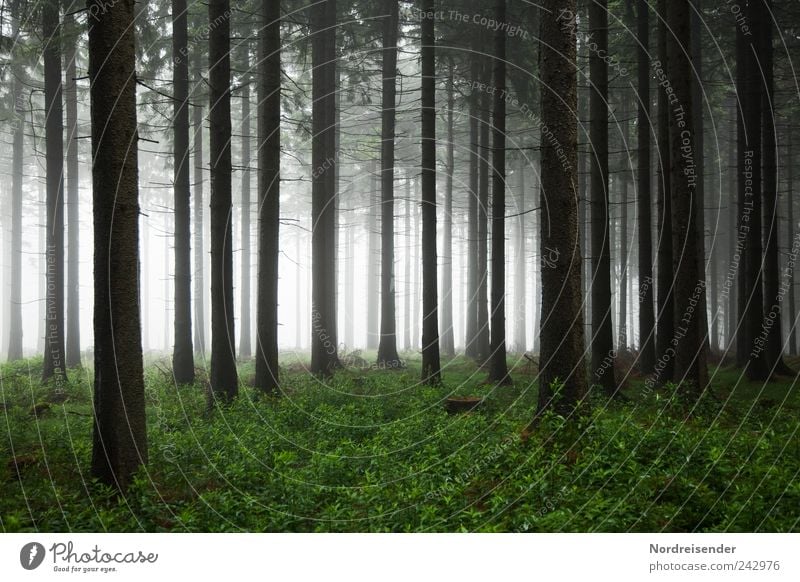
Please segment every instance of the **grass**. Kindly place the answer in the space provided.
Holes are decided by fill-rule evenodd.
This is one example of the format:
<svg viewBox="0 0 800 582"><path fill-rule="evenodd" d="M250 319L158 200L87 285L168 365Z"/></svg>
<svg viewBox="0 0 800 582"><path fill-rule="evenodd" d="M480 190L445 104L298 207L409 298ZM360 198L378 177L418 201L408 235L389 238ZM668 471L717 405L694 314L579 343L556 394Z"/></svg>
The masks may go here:
<svg viewBox="0 0 800 582"><path fill-rule="evenodd" d="M91 374L85 371L72 371L64 403L39 382L41 360L28 360L0 367L1 460L0 528L6 532L53 531L373 531L800 531L800 395L790 382L759 385L740 381L739 371L725 368L713 375L712 390L694 407L678 400L671 385L649 392L641 378L627 377L624 402L611 404L592 396L581 418L545 417L533 434L522 433L536 407L535 372L514 361L512 388L485 385L486 373L461 357L445 363L443 387L419 385L419 362L411 356L405 371L346 370L324 383L308 375L300 358L285 359L281 398L267 398L245 386L234 405L208 413L202 386L174 387L165 362L149 361L146 370L150 460L123 498L89 479L91 428ZM442 404L445 397L471 395L484 397L484 405L469 414L447 415ZM245 381L252 377L253 363L244 363L240 375Z"/></svg>

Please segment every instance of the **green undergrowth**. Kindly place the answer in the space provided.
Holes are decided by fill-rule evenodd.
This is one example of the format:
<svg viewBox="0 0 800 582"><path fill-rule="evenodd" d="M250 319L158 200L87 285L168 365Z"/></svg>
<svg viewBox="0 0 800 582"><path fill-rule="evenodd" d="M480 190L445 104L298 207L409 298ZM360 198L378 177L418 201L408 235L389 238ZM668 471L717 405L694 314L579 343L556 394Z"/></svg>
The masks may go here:
<svg viewBox="0 0 800 582"><path fill-rule="evenodd" d="M0 527L4 531L303 531L511 531L800 531L800 396L790 380L761 385L742 382L736 369L712 372L712 387L697 404L680 401L671 385L650 391L642 378L627 377L622 399L612 403L592 393L576 417L545 416L531 432L525 430L536 408L535 370L527 360L512 361L514 386L486 385L486 373L464 358L445 361L442 386L421 386L417 356L409 353L406 369L348 368L325 382L308 375L303 357L286 356L280 398L265 397L250 387L253 363L242 364L240 397L228 407L207 410L204 372L199 372L197 385L174 387L167 362L150 360L145 373L148 410L149 461L125 496L117 496L88 477L91 448L91 373L74 370L62 395L40 382L41 360L26 360L0 368L1 478ZM451 396L479 396L482 405L468 413L449 415L442 404Z"/></svg>

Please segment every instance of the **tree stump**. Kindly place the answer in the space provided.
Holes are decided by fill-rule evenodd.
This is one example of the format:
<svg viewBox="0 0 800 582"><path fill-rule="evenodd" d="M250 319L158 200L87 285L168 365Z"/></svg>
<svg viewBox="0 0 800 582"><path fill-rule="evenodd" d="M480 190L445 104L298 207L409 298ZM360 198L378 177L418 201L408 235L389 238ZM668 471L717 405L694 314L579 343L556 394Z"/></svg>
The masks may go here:
<svg viewBox="0 0 800 582"><path fill-rule="evenodd" d="M479 397L465 396L467 397L450 397L445 400L445 408L449 414L456 414L470 412L482 404L483 399Z"/></svg>

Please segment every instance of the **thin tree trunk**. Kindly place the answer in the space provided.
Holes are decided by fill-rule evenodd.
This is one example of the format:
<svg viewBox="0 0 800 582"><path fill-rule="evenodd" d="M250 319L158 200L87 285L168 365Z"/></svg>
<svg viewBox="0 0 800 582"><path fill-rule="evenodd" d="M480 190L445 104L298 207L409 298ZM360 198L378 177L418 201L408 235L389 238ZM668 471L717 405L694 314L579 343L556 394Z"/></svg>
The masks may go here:
<svg viewBox="0 0 800 582"><path fill-rule="evenodd" d="M788 253L792 253L795 249L796 235L794 231L794 190L793 185L794 179L793 132L790 125L787 129L787 150L786 154L787 162L787 186L786 199L787 203L786 222L787 226L786 237ZM788 287L787 298L788 305L787 312L787 321L789 333L788 343L789 355L793 356L797 355L796 305L795 284L794 274L793 270L788 273L786 283Z"/></svg>
<svg viewBox="0 0 800 582"><path fill-rule="evenodd" d="M480 96L479 117L479 128L478 165L479 172L478 187L478 224L477 228L478 250L477 256L478 274L476 356L479 363L483 366L490 354L489 342L490 338L488 304L488 233L489 198L490 150L489 138L490 134L490 100L487 92L482 92ZM484 62L480 78L486 80L487 75Z"/></svg>
<svg viewBox="0 0 800 582"><path fill-rule="evenodd" d="M596 39L598 50L590 52L590 140L592 153L590 157L591 222L592 298L592 333L591 350L592 382L601 385L608 395L613 395L616 391L614 363L615 358L612 323L611 272L608 161L608 64L600 54L608 54L608 17L607 0L599 0L589 4L589 23L590 33Z"/></svg>
<svg viewBox="0 0 800 582"><path fill-rule="evenodd" d="M80 259L79 242L79 179L78 136L76 50L77 37L69 43L65 54L66 72L66 86L64 92L66 107L66 120L68 129L67 142L67 220L68 229L67 306L66 366L70 368L81 365L80 331L79 264ZM70 36L78 34L78 27L74 15L69 17L69 25L66 29Z"/></svg>
<svg viewBox="0 0 800 582"><path fill-rule="evenodd" d="M40 258L38 264L40 274L45 273L46 269L47 256L46 249L46 223L47 217L46 188L40 180L38 186L38 205L39 211L38 215L39 233L38 240L39 256ZM40 298L39 321L37 343L37 354L43 354L45 349L46 325L46 277L39 277L38 297ZM35 131L33 119L31 119L31 130Z"/></svg>
<svg viewBox="0 0 800 582"><path fill-rule="evenodd" d="M538 405L539 415L549 408L568 415L585 395L587 388L585 370L581 272L582 266L577 219L577 126L574 114L577 108L576 67L575 0L543 0L540 29L541 73L543 88L541 102L541 205L542 289L541 341ZM558 21L560 13L570 17L566 23Z"/></svg>
<svg viewBox="0 0 800 582"><path fill-rule="evenodd" d="M279 381L278 346L278 274L279 252L280 186L280 167L281 71L280 2L264 2L259 40L258 131L258 190L259 202L257 300L256 360L255 386L266 393L277 393Z"/></svg>
<svg viewBox="0 0 800 582"><path fill-rule="evenodd" d="M499 28L495 33L494 85L492 173L492 264L491 287L491 344L488 380L493 383L507 385L512 383L507 366L505 294L505 222L506 200L505 184L506 176L505 164L506 96L506 31ZM496 22L506 22L506 0L496 0L495 11Z"/></svg>
<svg viewBox="0 0 800 582"><path fill-rule="evenodd" d="M720 342L720 312L719 291L718 287L719 279L719 266L720 244L715 240L709 252L709 292L710 300L707 301L710 307L711 317L709 336L709 353L716 353L719 348ZM711 186L710 191L713 193L719 192L719 175L715 172L711 172ZM720 225L720 212L718 206L713 213L711 224L716 225Z"/></svg>
<svg viewBox="0 0 800 582"><path fill-rule="evenodd" d="M621 202L620 209L620 256L619 261L620 269L619 292L618 323L618 342L617 351L627 352L629 332L628 327L627 295L629 274L628 233L628 162L624 157L619 174ZM622 113L623 117L622 126L623 148L627 150L629 142L629 131L628 112L623 108Z"/></svg>
<svg viewBox="0 0 800 582"><path fill-rule="evenodd" d="M738 197L739 193L738 176L736 170L738 162L738 153L737 136L740 123L737 104L735 100L731 108L736 118L735 122L729 122L728 138L729 142L729 161L727 170L728 178L728 218L729 240L728 279L726 285L728 290L727 305L727 319L726 352L734 352L738 364L738 353L739 349L737 339L738 311L738 300L742 278L740 249L738 231Z"/></svg>
<svg viewBox="0 0 800 582"><path fill-rule="evenodd" d="M94 381L94 426L91 471L93 476L106 484L124 491L140 465L146 464L148 459L139 301L139 222L134 25L134 0L119 0L111 10L105 10L103 0L90 0L89 5L89 63L92 133L94 239L94 339L95 344Z"/></svg>
<svg viewBox="0 0 800 582"><path fill-rule="evenodd" d="M518 204L517 231L515 255L515 286L514 295L516 304L514 332L515 338L515 351L521 354L525 352L527 347L526 328L527 311L526 306L526 259L525 255L526 249L525 214L525 158L521 155L518 159Z"/></svg>
<svg viewBox="0 0 800 582"><path fill-rule="evenodd" d="M411 297L413 316L411 319L412 325L412 338L411 340L412 348L416 349L421 346L420 330L421 318L421 295L422 291L421 284L421 261L420 257L422 241L421 240L421 221L420 217L421 211L419 206L413 203L411 206L412 218L411 222L413 235L411 241L410 254L412 258L413 272L413 279L411 287ZM415 181L414 188L413 188L416 200L420 198L420 194L419 181Z"/></svg>
<svg viewBox="0 0 800 582"><path fill-rule="evenodd" d="M192 341L191 302L191 227L190 223L191 203L189 142L189 107L188 103L189 85L188 62L185 56L188 52L187 0L172 0L173 37L174 115L173 121L174 141L174 162L173 169L174 191L174 250L175 254L174 295L174 330L173 375L177 384L187 384L194 381L194 361Z"/></svg>
<svg viewBox="0 0 800 582"><path fill-rule="evenodd" d="M673 256L674 308L673 321L677 340L674 344L675 363L674 376L686 394L696 398L704 390L708 381L706 362L707 343L705 326L706 318L699 313L705 307L705 270L701 258L698 225L697 183L703 178L697 174L696 159L701 153L696 147L696 133L692 108L691 58L685 52L691 45L690 22L690 0L677 0L667 11L667 24L671 32L667 42L668 66L667 74L673 90L674 102L670 104L669 121L671 164L671 197L673 249L682 249Z"/></svg>
<svg viewBox="0 0 800 582"><path fill-rule="evenodd" d="M378 271L379 267L378 258L380 254L379 248L380 244L378 236L378 214L380 209L377 190L377 165L373 159L370 165L369 211L367 221L366 234L368 238L367 253L367 311L366 346L368 350L377 349L379 342L379 314L378 305L380 297Z"/></svg>
<svg viewBox="0 0 800 582"><path fill-rule="evenodd" d="M232 218L232 194L231 181L232 171L231 148L230 77L230 23L228 17L230 6L229 0L210 0L208 7L209 22L214 24L209 33L209 103L211 182L210 209L211 237L211 309L212 325L210 382L215 398L224 401L231 401L238 393L238 381L235 357L235 340L233 300Z"/></svg>
<svg viewBox="0 0 800 582"><path fill-rule="evenodd" d="M480 265L478 257L478 193L479 155L478 150L479 128L478 109L481 95L474 88L468 99L469 113L469 184L467 222L467 289L465 343L465 355L476 360L479 358L478 326L478 308L479 276ZM479 78L479 61L475 50L470 57L471 69L471 80L474 87Z"/></svg>
<svg viewBox="0 0 800 582"><path fill-rule="evenodd" d="M352 223L346 230L345 237L345 280L344 284L345 292L344 300L345 320L345 343L351 351L355 348L354 326L355 314L355 287L354 283L355 273L354 269L355 255L354 226Z"/></svg>
<svg viewBox="0 0 800 582"><path fill-rule="evenodd" d="M411 334L411 324L412 320L411 311L411 297L412 291L411 268L411 253L412 245L415 244L412 234L411 225L411 213L412 213L410 177L407 175L405 179L405 201L404 205L405 215L404 233L406 242L403 255L404 265L404 318L403 322L404 328L404 347L405 351L409 351L412 347Z"/></svg>
<svg viewBox="0 0 800 582"><path fill-rule="evenodd" d="M54 378L58 388L65 379L64 297L64 199L63 162L63 109L62 102L60 26L59 21L59 3L54 0L45 0L42 4L42 29L45 40L44 57L46 131L46 182L47 200L46 243L46 338L43 371L43 380Z"/></svg>
<svg viewBox="0 0 800 582"><path fill-rule="evenodd" d="M422 250L422 381L431 384L437 384L441 382L440 369L438 314L436 215L436 152L435 45L434 22L433 18L424 18L421 23L421 135L422 139L421 156ZM434 0L419 0L422 13L433 13Z"/></svg>
<svg viewBox="0 0 800 582"><path fill-rule="evenodd" d="M9 330L8 360L13 361L23 358L22 290L22 228L24 129L24 112L22 98L22 87L17 69L12 67L14 78L12 82L12 90L14 113L12 163L11 214L11 286L9 300ZM12 38L17 39L19 32L20 3L14 3L12 15Z"/></svg>
<svg viewBox="0 0 800 582"><path fill-rule="evenodd" d="M312 123L313 127L312 150L312 273L312 345L311 372L317 374L328 375L341 366L337 352L338 345L336 323L336 177L336 60L336 39L335 35L336 13L336 0L325 0L320 6L315 6L311 13L313 79L312 84Z"/></svg>
<svg viewBox="0 0 800 582"><path fill-rule="evenodd" d="M195 95L195 102L193 112L194 142L194 203L193 207L194 239L194 350L205 360L206 333L205 314L204 241L203 223L204 189L203 109L199 95ZM198 48L194 53L197 60L195 73L198 85L202 82L201 67L200 63L202 51Z"/></svg>
<svg viewBox="0 0 800 582"><path fill-rule="evenodd" d="M447 170L443 213L442 256L441 325L441 352L447 357L453 357L455 353L453 325L453 256L452 233L454 154L454 121L453 117L455 101L454 94L454 65L452 60L449 65L447 88L447 159L446 164Z"/></svg>

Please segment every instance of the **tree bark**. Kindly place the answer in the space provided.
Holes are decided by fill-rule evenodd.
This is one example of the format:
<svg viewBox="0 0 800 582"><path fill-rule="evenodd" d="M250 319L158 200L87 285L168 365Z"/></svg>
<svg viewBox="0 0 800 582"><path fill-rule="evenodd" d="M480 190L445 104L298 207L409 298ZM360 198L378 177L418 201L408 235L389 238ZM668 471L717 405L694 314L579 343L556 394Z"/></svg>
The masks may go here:
<svg viewBox="0 0 800 582"><path fill-rule="evenodd" d="M211 176L210 213L211 233L210 237L211 253L211 311L212 323L210 382L215 399L228 402L238 394L238 379L235 357L235 340L233 299L232 216L232 193L231 182L232 170L231 147L230 80L230 22L228 17L230 10L229 0L210 0L208 7L209 22L214 24L209 31L209 104Z"/></svg>
<svg viewBox="0 0 800 582"><path fill-rule="evenodd" d="M697 246L699 264L704 280L706 276L705 223L705 167L704 124L703 73L702 30L703 29L702 0L691 0L690 18L691 40L691 86L695 152L694 161L696 168L697 181L694 190L693 199L697 208L696 212ZM703 293L697 308L697 315L701 331L709 349L710 345L707 306L707 290Z"/></svg>
<svg viewBox="0 0 800 582"><path fill-rule="evenodd" d="M45 0L42 4L42 32L46 41L43 53L45 82L46 142L46 199L47 212L46 229L46 337L43 370L43 380L54 379L58 389L65 379L64 296L64 194L63 167L63 116L61 70L61 28L59 22L59 3L55 0Z"/></svg>
<svg viewBox="0 0 800 582"><path fill-rule="evenodd" d="M12 162L11 213L11 285L9 299L9 331L8 360L13 361L23 358L22 290L22 223L23 189L24 117L22 86L17 68L12 66L13 77L12 90L14 113ZM12 38L18 38L21 6L19 2L13 4L12 21Z"/></svg>
<svg viewBox="0 0 800 582"><path fill-rule="evenodd" d="M453 117L455 100L454 95L454 65L451 60L449 64L447 87L447 125L446 164L447 170L443 212L442 255L441 326L441 352L447 357L453 357L455 353L453 325L453 290L452 286L453 270L453 255L452 232L454 154L454 121Z"/></svg>
<svg viewBox="0 0 800 582"><path fill-rule="evenodd" d="M336 13L336 0L325 0L322 4L313 8L311 16L313 77L312 82L312 124L313 128L312 147L312 324L312 345L311 370L313 374L328 375L341 366L337 352L338 345L336 323L336 208L336 136L335 96L336 92L336 40L335 35Z"/></svg>
<svg viewBox="0 0 800 582"><path fill-rule="evenodd" d="M627 352L629 332L628 327L627 295L629 274L628 227L628 162L624 157L619 169L620 195L620 252L619 263L620 269L618 309L618 352ZM622 134L623 148L627 150L629 142L629 131L628 112L623 107Z"/></svg>
<svg viewBox="0 0 800 582"><path fill-rule="evenodd" d="M786 239L789 253L795 250L794 213L793 187L794 179L794 166L793 133L791 125L787 130L786 142L787 174L786 180L787 184L786 202L787 206L786 214L787 220ZM793 356L797 355L796 305L794 270L787 274L786 286L788 286L787 299L787 321L789 333L788 342L789 355Z"/></svg>
<svg viewBox="0 0 800 582"><path fill-rule="evenodd" d="M255 386L266 393L277 393L279 384L278 345L278 273L279 251L280 187L281 67L280 2L264 2L262 6L262 25L259 36L258 135L258 192L259 198L257 318Z"/></svg>
<svg viewBox="0 0 800 582"><path fill-rule="evenodd" d="M477 361L482 365L486 362L490 354L490 337L488 303L489 274L488 269L489 206L490 166L490 112L491 104L488 93L484 91L479 96L479 119L478 174L478 221L477 232L478 246L477 259L478 273L476 354ZM484 82L489 82L484 59L482 59L481 78Z"/></svg>
<svg viewBox="0 0 800 582"><path fill-rule="evenodd" d="M508 372L506 355L505 266L505 221L506 199L505 185L506 175L505 165L506 97L506 31L499 28L495 33L494 87L492 159L492 254L491 297L491 342L488 381L496 384L509 385L513 382ZM506 0L496 0L495 9L495 21L506 22Z"/></svg>
<svg viewBox="0 0 800 582"><path fill-rule="evenodd" d="M765 343L762 337L764 295L763 291L762 250L762 123L761 110L762 105L761 46L761 13L760 0L753 0L748 3L747 13L752 35L746 35L737 26L737 38L743 45L741 54L744 60L736 66L744 66L743 120L743 127L740 136L740 159L739 176L741 193L740 230L745 232L745 250L744 289L740 304L743 309L740 318L744 343L747 376L752 380L762 381L768 378L769 370L764 352Z"/></svg>
<svg viewBox="0 0 800 582"><path fill-rule="evenodd" d="M480 353L478 338L478 312L479 276L480 265L478 257L478 202L479 160L478 156L479 124L478 110L480 102L480 95L475 87L475 83L479 80L479 61L476 48L470 56L472 91L468 98L469 114L469 183L467 225L467 289L465 339L465 355L475 360L479 359Z"/></svg>
<svg viewBox="0 0 800 582"><path fill-rule="evenodd" d="M379 268L380 244L378 233L378 216L381 207L378 200L378 189L377 185L378 171L378 164L373 160L370 165L369 212L367 218L366 234L368 239L367 252L367 309L366 346L368 350L376 349L379 344L379 316L380 284L378 272Z"/></svg>
<svg viewBox="0 0 800 582"><path fill-rule="evenodd" d="M204 201L204 182L203 113L200 96L195 93L195 102L193 112L194 144L194 203L193 207L194 241L194 348L204 361L205 357L206 335L205 312L205 288L204 265L205 261L204 246L203 217ZM201 64L202 51L198 48L195 52L195 57L197 61L195 75L199 86L203 81L201 72Z"/></svg>
<svg viewBox="0 0 800 582"><path fill-rule="evenodd" d="M525 202L525 158L521 155L518 159L518 216L516 222L517 229L516 246L514 255L515 259L515 285L514 294L516 306L515 313L514 335L515 351L520 354L525 353L527 345L526 325L527 321L526 298L526 259Z"/></svg>
<svg viewBox="0 0 800 582"><path fill-rule="evenodd" d="M175 272L174 277L174 328L173 373L176 384L188 384L194 382L194 361L192 341L191 308L191 229L190 220L191 204L189 138L189 109L188 98L189 88L188 65L188 43L187 0L172 0L173 39L173 81L174 91L173 100L174 163L173 167Z"/></svg>
<svg viewBox="0 0 800 582"><path fill-rule="evenodd" d="M593 372L592 382L601 386L608 395L614 395L617 389L614 366L615 356L612 323L610 236L608 167L608 66L601 54L608 55L608 13L607 0L598 0L589 4L589 23L590 33L596 39L598 50L590 52L590 139L591 145L590 166L591 214L592 306L591 311L592 319L591 364Z"/></svg>
<svg viewBox="0 0 800 582"><path fill-rule="evenodd" d="M694 123L692 96L692 69L687 47L691 47L690 20L690 0L679 0L669 5L667 24L671 33L667 41L668 64L668 78L673 89L674 101L670 103L669 124L671 163L672 248L682 250L673 256L674 314L673 318L675 334L673 342L675 362L674 378L681 383L682 391L695 399L705 388L708 381L706 364L707 342L705 326L706 318L699 312L705 307L705 272L699 249L697 187L702 177L698 175L695 158L702 154L696 148L696 130Z"/></svg>
<svg viewBox="0 0 800 582"><path fill-rule="evenodd" d="M577 126L575 115L577 108L576 68L575 0L546 0L542 3L540 37L542 90L541 107L541 205L542 291L541 340L538 409L539 415L549 408L568 415L585 395L587 387L585 374L581 271L582 265L577 219L578 206L577 177ZM568 22L559 22L559 14L568 15Z"/></svg>
<svg viewBox="0 0 800 582"><path fill-rule="evenodd" d="M411 311L412 282L411 275L411 245L415 244L414 240L412 236L411 223L412 206L411 199L411 180L410 176L406 175L405 182L405 198L404 209L405 213L404 228L404 233L406 241L404 256L404 309L403 326L404 347L405 351L409 351L412 347L411 332L411 324L412 320Z"/></svg>
<svg viewBox="0 0 800 582"><path fill-rule="evenodd" d="M422 381L431 384L437 384L441 382L440 369L438 314L436 217L436 161L435 42L433 13L434 7L434 0L419 0L421 12L432 16L421 21L421 117L422 123L421 168L422 234L422 375Z"/></svg>
<svg viewBox="0 0 800 582"><path fill-rule="evenodd" d="M763 217L764 263L763 267L764 287L764 316L761 327L767 332L765 356L767 369L771 374L794 375L794 371L787 366L783 358L782 307L782 298L780 278L778 238L778 196L777 135L775 125L776 108L774 97L772 0L759 0L762 12L762 34L760 50L760 67L763 77L761 113L763 137Z"/></svg>
<svg viewBox="0 0 800 582"><path fill-rule="evenodd" d="M660 384L673 380L674 366L674 358L669 355L674 333L673 313L674 309L672 270L673 265L671 191L669 132L669 106L666 88L662 87L658 94L658 166L660 177L658 199L660 214L657 253L658 268L657 279L657 313L656 350L659 359L655 367L655 378ZM667 0L658 0L659 19L658 24L658 55L659 67L666 75L667 59Z"/></svg>
<svg viewBox="0 0 800 582"><path fill-rule="evenodd" d="M102 0L89 0L89 75L90 79L93 169L94 259L94 338L95 342L94 423L91 471L93 476L106 484L124 491L140 465L146 464L148 459L139 301L139 222L134 27L134 0L120 0L107 10Z"/></svg>

